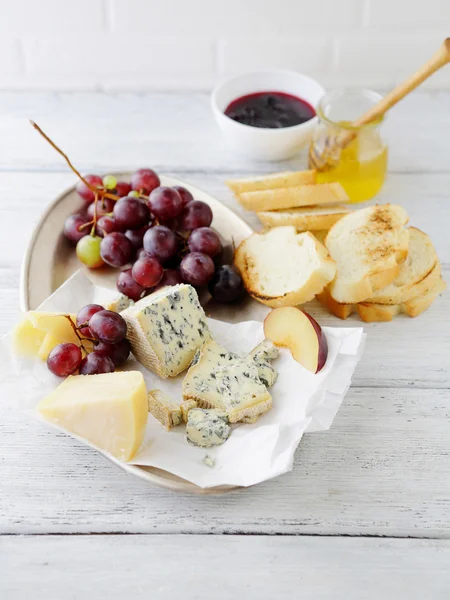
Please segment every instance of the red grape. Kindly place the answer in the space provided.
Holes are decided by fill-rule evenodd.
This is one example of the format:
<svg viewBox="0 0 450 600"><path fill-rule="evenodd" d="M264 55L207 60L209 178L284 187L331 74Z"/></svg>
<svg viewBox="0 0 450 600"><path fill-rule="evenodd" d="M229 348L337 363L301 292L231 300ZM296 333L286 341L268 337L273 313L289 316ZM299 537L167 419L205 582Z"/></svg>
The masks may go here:
<svg viewBox="0 0 450 600"><path fill-rule="evenodd" d="M131 299L136 302L142 298L145 292L145 288L140 285L136 282L132 276L131 268L121 272L118 277L116 284L118 291Z"/></svg>
<svg viewBox="0 0 450 600"><path fill-rule="evenodd" d="M66 220L64 226L64 234L68 240L76 244L79 240L90 232L90 228L86 227L81 230L78 228L88 222L90 219L80 214L75 214L69 216Z"/></svg>
<svg viewBox="0 0 450 600"><path fill-rule="evenodd" d="M120 197L124 197L128 195L131 190L132 189L130 184L126 182L120 181L118 181L116 187L115 194Z"/></svg>
<svg viewBox="0 0 450 600"><path fill-rule="evenodd" d="M133 190L139 191L146 195L148 195L156 188L160 186L160 182L159 178L155 172L151 169L144 169L146 168L137 170L132 176L131 179L131 186Z"/></svg>
<svg viewBox="0 0 450 600"><path fill-rule="evenodd" d="M243 295L244 289L243 282L241 277L231 265L223 265L218 268L214 274L208 285L209 291L214 298L220 302L228 303L236 301Z"/></svg>
<svg viewBox="0 0 450 600"><path fill-rule="evenodd" d="M100 244L102 240L101 238L97 236L88 235L81 238L78 242L76 248L76 255L81 262L90 268L94 269L103 266L104 263L100 253Z"/></svg>
<svg viewBox="0 0 450 600"><path fill-rule="evenodd" d="M96 226L96 234L103 237L111 233L120 229L113 216L103 215L98 220Z"/></svg>
<svg viewBox="0 0 450 600"><path fill-rule="evenodd" d="M130 262L134 254L134 248L130 240L126 237L124 233L118 232L113 232L102 239L100 247L101 256L104 262L114 267L122 267Z"/></svg>
<svg viewBox="0 0 450 600"><path fill-rule="evenodd" d="M121 315L115 312L108 310L103 310L95 313L89 320L89 328L94 338L99 341L110 343L117 343L121 341L125 338L127 331L127 326L125 321Z"/></svg>
<svg viewBox="0 0 450 600"><path fill-rule="evenodd" d="M205 202L194 200L185 206L180 219L180 226L183 231L190 231L202 227L209 227L212 221L213 216L211 208Z"/></svg>
<svg viewBox="0 0 450 600"><path fill-rule="evenodd" d="M212 257L218 255L222 249L222 245L219 237L215 231L208 227L202 227L194 230L190 235L188 241L188 246L191 252L202 252Z"/></svg>
<svg viewBox="0 0 450 600"><path fill-rule="evenodd" d="M182 199L183 205L183 207L190 202L193 201L193 196L190 191L185 188L181 186L173 186L173 189L177 190L180 195Z"/></svg>
<svg viewBox="0 0 450 600"><path fill-rule="evenodd" d="M153 214L158 220L165 221L177 217L181 212L183 208L183 201L178 191L173 188L167 187L158 187L152 191L149 197L149 201L150 209Z"/></svg>
<svg viewBox="0 0 450 600"><path fill-rule="evenodd" d="M147 254L156 258L163 263L174 256L178 250L178 244L176 236L173 231L172 231L165 226L160 225L150 228L145 234L143 240L143 245Z"/></svg>
<svg viewBox="0 0 450 600"><path fill-rule="evenodd" d="M77 314L76 319L76 323L77 327L79 327L90 320L91 317L97 312L104 310L104 307L98 304L88 304L81 308ZM87 326L80 329L80 333L84 336L88 337L92 337L91 331L88 326Z"/></svg>
<svg viewBox="0 0 450 600"><path fill-rule="evenodd" d="M140 259L147 256L149 255L146 253L144 248L140 248L137 252L136 256L136 260Z"/></svg>
<svg viewBox="0 0 450 600"><path fill-rule="evenodd" d="M184 282L197 287L207 284L213 275L214 273L214 263L209 256L200 252L193 252L185 256L181 262L180 267L180 271Z"/></svg>
<svg viewBox="0 0 450 600"><path fill-rule="evenodd" d="M110 356L104 352L100 351L94 351L87 355L81 362L79 369L80 375L91 375L114 372L115 368L114 363Z"/></svg>
<svg viewBox="0 0 450 600"><path fill-rule="evenodd" d="M104 198L98 200L96 209L97 213L97 218L103 215L108 214L113 212L115 202L110 199ZM94 217L95 209L95 204L94 202L88 206L86 213L91 221Z"/></svg>
<svg viewBox="0 0 450 600"><path fill-rule="evenodd" d="M179 269L165 269L164 274L160 282L153 291L160 289L165 286L170 286L178 284L183 282Z"/></svg>
<svg viewBox="0 0 450 600"><path fill-rule="evenodd" d="M163 276L163 268L160 262L155 258L147 256L136 261L132 268L132 276L139 284L146 288L154 287L156 285L160 282Z"/></svg>
<svg viewBox="0 0 450 600"><path fill-rule="evenodd" d="M55 375L62 377L66 377L76 372L79 367L82 360L82 356L80 348L75 343L63 343L56 346L48 355L47 362L48 369Z"/></svg>
<svg viewBox="0 0 450 600"><path fill-rule="evenodd" d="M148 206L142 201L140 199L127 196L127 197L119 199L115 204L113 212L117 223L125 229L136 229L141 227L148 223L150 218L150 214Z"/></svg>
<svg viewBox="0 0 450 600"><path fill-rule="evenodd" d="M124 235L130 240L134 248L138 249L142 248L143 244L143 239L146 232L150 227L150 225L145 225L139 229L127 230Z"/></svg>
<svg viewBox="0 0 450 600"><path fill-rule="evenodd" d="M76 186L76 190L79 196L88 204L92 203L95 197L94 193L83 181L79 181ZM91 185L96 188L103 189L103 181L100 176L90 174L83 177Z"/></svg>
<svg viewBox="0 0 450 600"><path fill-rule="evenodd" d="M110 357L116 367L121 366L127 359L130 353L130 345L129 340L125 339L120 342L115 344L111 344L103 342L98 342L95 346L95 352L101 352L105 354Z"/></svg>

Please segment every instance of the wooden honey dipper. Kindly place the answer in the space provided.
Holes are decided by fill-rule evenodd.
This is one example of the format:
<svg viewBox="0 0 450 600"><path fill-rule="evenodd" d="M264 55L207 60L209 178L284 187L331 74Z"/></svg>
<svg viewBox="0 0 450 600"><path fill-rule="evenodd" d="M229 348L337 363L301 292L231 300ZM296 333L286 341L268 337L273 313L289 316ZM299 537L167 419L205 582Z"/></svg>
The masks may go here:
<svg viewBox="0 0 450 600"><path fill-rule="evenodd" d="M313 143L309 151L309 168L321 171L325 171L335 166L339 161L340 151L346 147L357 135L356 128L382 118L387 111L434 73L450 61L450 38L446 38L438 50L426 63L407 79L398 85L375 105L357 119L350 124L349 129L339 135L331 135L327 137L321 153Z"/></svg>

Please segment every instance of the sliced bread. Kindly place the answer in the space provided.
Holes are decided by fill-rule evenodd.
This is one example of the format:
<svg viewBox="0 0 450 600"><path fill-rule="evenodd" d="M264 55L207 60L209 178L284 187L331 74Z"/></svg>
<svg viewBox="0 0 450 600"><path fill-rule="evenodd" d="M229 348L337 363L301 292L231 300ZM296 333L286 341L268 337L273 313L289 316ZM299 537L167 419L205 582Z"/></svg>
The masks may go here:
<svg viewBox="0 0 450 600"><path fill-rule="evenodd" d="M344 304L336 302L332 297L327 289L317 295L317 299L333 314L341 319L345 319L356 311L362 320L366 322L385 321L391 321L394 316L403 313L411 317L418 316L431 305L440 293L445 289L446 285L441 276L441 269L439 261L427 276L410 288L410 296L402 301L395 304L383 304L375 302L364 302L357 304Z"/></svg>
<svg viewBox="0 0 450 600"><path fill-rule="evenodd" d="M329 230L337 221L350 212L350 209L344 205L337 205L328 207L317 206L304 208L296 208L285 210L268 211L258 212L257 215L264 226L271 227L291 225L296 227L297 231L312 231Z"/></svg>
<svg viewBox="0 0 450 600"><path fill-rule="evenodd" d="M373 296L376 290L386 286L398 276L400 264L406 259L408 252L409 231L404 227L408 220L407 212L399 205L386 204L369 207L349 213L332 226L324 242L330 255L337 263L336 277L330 285L330 293L334 300L341 303L359 303Z"/></svg>
<svg viewBox="0 0 450 600"><path fill-rule="evenodd" d="M366 300L366 302L390 305L398 304L408 301L413 297L421 294L423 289L427 289L440 279L441 270L436 252L430 239L426 234L414 227L409 227L409 232L408 255L406 259L400 266L399 272L394 281L383 288L376 291L373 296Z"/></svg>
<svg viewBox="0 0 450 600"><path fill-rule="evenodd" d="M273 174L241 179L230 180L226 181L226 185L237 195L245 192L260 191L278 188L285 188L307 184L316 184L316 174L315 170L306 170L308 171L290 172L282 172Z"/></svg>
<svg viewBox="0 0 450 600"><path fill-rule="evenodd" d="M255 233L241 243L235 253L235 264L240 272L248 293L255 299L271 307L294 306L309 301L317 294L334 278L336 271L336 264L330 257L325 247L310 233L298 233L293 226L275 228L262 233Z"/></svg>
<svg viewBox="0 0 450 600"><path fill-rule="evenodd" d="M335 204L348 202L348 197L343 187L338 183L330 183L303 185L293 187L272 189L260 191L245 192L238 194L238 200L246 209L256 211L266 211L309 206Z"/></svg>
<svg viewBox="0 0 450 600"><path fill-rule="evenodd" d="M416 317L429 308L436 299L445 289L446 285L443 279L440 276L434 286L425 293L417 296L403 303L393 305L389 305L372 303L360 303L355 307L361 319L365 322L391 321L397 315L403 313L411 317Z"/></svg>

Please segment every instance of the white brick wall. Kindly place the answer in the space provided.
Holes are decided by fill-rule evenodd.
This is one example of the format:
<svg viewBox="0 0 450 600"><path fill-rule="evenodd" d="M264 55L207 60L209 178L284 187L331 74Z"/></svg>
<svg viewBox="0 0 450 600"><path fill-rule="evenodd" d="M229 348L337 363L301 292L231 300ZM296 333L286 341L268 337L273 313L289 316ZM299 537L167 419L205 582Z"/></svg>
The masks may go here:
<svg viewBox="0 0 450 600"><path fill-rule="evenodd" d="M277 0L273 2L266 0L0 0L0 89L104 89L109 90L184 89L208 89L221 77L262 68L291 68L312 75L326 86L347 85L386 87L394 85L428 58L445 37L450 36L450 0ZM427 88L450 88L450 65L426 84Z"/></svg>

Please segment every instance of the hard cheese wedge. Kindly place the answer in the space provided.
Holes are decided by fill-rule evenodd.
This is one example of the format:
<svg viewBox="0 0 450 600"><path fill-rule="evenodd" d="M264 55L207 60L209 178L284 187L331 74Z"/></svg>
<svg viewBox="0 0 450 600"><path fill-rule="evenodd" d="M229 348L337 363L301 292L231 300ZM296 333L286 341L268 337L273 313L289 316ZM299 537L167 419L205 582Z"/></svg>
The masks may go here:
<svg viewBox="0 0 450 600"><path fill-rule="evenodd" d="M137 452L143 441L148 417L147 393L143 376L139 371L131 371L83 376L70 376L37 406L38 411L48 420L74 434L78 435L99 448L108 452L117 458L126 461L131 460Z"/></svg>
<svg viewBox="0 0 450 600"><path fill-rule="evenodd" d="M68 319L63 315L59 313L55 313L36 311L30 311L25 314L23 319L16 327L13 334L13 344L16 352L28 356L36 356L44 360L46 360L50 352L56 345L66 342L70 342L78 344L78 339ZM76 322L76 315L70 315L74 323Z"/></svg>
<svg viewBox="0 0 450 600"><path fill-rule="evenodd" d="M27 356L37 356L41 346L47 334L44 332L34 327L28 319L24 319L16 325L13 331L12 338L14 352Z"/></svg>

